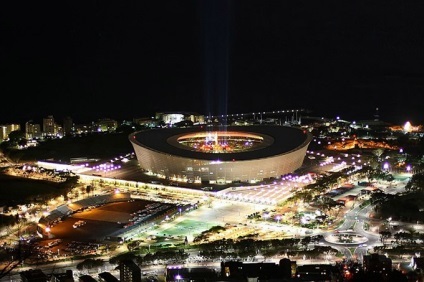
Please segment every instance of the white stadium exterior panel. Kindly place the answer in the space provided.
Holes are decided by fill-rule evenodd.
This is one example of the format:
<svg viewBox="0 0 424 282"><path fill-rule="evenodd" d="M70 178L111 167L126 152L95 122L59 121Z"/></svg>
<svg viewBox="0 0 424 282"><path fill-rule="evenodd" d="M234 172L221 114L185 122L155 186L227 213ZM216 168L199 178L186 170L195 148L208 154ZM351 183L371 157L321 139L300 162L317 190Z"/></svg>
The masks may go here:
<svg viewBox="0 0 424 282"><path fill-rule="evenodd" d="M209 153L195 151L191 148L186 148L175 141L178 137L205 130L204 128L194 127L190 128L156 129L133 133L129 137L141 168L151 173L170 179L179 179L185 181L200 181L204 183L228 183L237 181L246 182L253 182L280 176L293 172L302 165L308 146L312 139L311 134L298 128L281 126L233 126L224 128L225 130L243 134L253 134L263 139L263 144L258 146L257 149L233 153ZM211 131L216 129L207 128Z"/></svg>

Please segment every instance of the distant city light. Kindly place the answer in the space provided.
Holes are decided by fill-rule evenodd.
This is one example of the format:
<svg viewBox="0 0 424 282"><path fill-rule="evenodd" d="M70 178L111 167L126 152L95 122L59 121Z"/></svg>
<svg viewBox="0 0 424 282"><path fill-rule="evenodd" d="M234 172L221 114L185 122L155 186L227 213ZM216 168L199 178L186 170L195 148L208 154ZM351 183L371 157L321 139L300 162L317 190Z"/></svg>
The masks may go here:
<svg viewBox="0 0 424 282"><path fill-rule="evenodd" d="M409 132L410 132L412 128L410 127L412 127L410 122L408 120L404 125L404 131Z"/></svg>

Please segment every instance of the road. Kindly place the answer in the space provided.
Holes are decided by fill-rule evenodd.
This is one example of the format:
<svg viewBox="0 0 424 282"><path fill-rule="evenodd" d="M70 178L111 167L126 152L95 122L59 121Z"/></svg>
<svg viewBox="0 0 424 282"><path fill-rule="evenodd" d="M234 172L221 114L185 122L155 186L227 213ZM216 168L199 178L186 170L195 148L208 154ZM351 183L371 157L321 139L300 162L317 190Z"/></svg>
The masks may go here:
<svg viewBox="0 0 424 282"><path fill-rule="evenodd" d="M169 232L179 221L190 220L206 223L209 228L213 225L223 225L227 223L241 225L257 230L261 230L270 234L275 231L277 233L282 231L293 236L300 236L321 234L327 236L333 234L337 231L329 232L324 232L320 230L308 230L304 228L294 227L290 225L276 224L276 222L271 221L250 222L246 220L247 215L271 207L265 204L265 205L237 200L215 198L210 206L204 205L199 209L184 215L179 219L172 223L168 223L153 232L158 233ZM380 236L376 233L371 232L364 229L364 222L370 223L369 213L372 209L371 205L363 208L357 205L345 214L345 221L337 229L339 232L351 229L353 233L360 235L367 239L366 246L359 244L345 244L323 241L320 243L331 246L338 250L348 259L355 257L361 260L363 256L367 251L375 246L380 245ZM36 267L42 269L45 273L62 272L59 270L74 269L78 261L70 261ZM383 190L388 193L399 193L407 182L407 180L403 180L395 185L387 185ZM189 238L189 241L193 240L196 233L209 229L200 223L198 231L195 227L184 231ZM9 277L9 281L21 281L18 272L26 268L21 268L14 271L14 274ZM100 271L110 271L115 267L107 263ZM105 256L105 262L110 258Z"/></svg>
<svg viewBox="0 0 424 282"><path fill-rule="evenodd" d="M364 228L366 223L369 227L373 222L373 225L378 225L384 223L386 219L376 219L370 218L370 214L373 210L373 206L369 204L362 208L361 205L357 204L344 215L345 219L341 225L336 230L328 232L323 232L322 235L327 238L332 235L336 235L342 232L348 231L352 234L356 234L365 238L366 238L366 242L362 243L346 243L348 244L330 242L324 239L319 243L330 246L340 251L347 260L355 258L361 263L364 255L368 254L368 251L373 249L376 246L381 246L382 244L378 233L379 229L374 229ZM393 184L384 183L377 185L386 193L394 194L404 192L406 183L408 182L409 178L405 178ZM416 229L420 227L415 227Z"/></svg>
<svg viewBox="0 0 424 282"><path fill-rule="evenodd" d="M364 228L364 223L369 221L369 214L373 207L369 205L363 208L358 205L346 213L344 222L335 230L321 233L324 237L320 243L334 248L340 251L347 260L355 258L361 261L364 254L375 246L381 245L379 234L367 231ZM340 243L336 241L339 234L348 234L354 236L359 236L358 242L348 243ZM352 254L352 249L354 250Z"/></svg>

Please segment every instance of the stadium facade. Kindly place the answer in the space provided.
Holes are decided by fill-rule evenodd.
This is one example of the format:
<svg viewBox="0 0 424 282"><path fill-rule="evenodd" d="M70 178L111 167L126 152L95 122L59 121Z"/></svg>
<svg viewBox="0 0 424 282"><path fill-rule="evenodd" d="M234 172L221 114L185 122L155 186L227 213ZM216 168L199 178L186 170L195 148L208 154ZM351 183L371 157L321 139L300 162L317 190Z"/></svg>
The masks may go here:
<svg viewBox="0 0 424 282"><path fill-rule="evenodd" d="M218 128L205 126L201 127L154 129L132 133L128 138L132 144L138 161L142 169L151 174L164 178L177 181L196 182L215 184L222 184L238 182L247 182L252 183L272 178L277 178L293 172L302 165L308 147L313 135L308 131L293 127L273 125L258 125L256 126L227 126Z"/></svg>

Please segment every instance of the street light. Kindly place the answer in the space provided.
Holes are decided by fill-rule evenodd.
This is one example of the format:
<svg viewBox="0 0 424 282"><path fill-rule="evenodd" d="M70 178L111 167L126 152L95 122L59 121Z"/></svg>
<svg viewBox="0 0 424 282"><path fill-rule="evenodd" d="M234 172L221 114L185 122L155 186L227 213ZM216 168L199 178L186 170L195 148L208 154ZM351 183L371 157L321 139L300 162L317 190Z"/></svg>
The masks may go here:
<svg viewBox="0 0 424 282"><path fill-rule="evenodd" d="M277 216L276 217L277 222L279 225L281 218L281 216L279 215Z"/></svg>
<svg viewBox="0 0 424 282"><path fill-rule="evenodd" d="M386 161L383 166L383 169L387 171L389 169L389 165Z"/></svg>
<svg viewBox="0 0 424 282"><path fill-rule="evenodd" d="M46 234L47 232L47 237L50 238L50 233L51 229L50 226L48 226L45 228Z"/></svg>
<svg viewBox="0 0 424 282"><path fill-rule="evenodd" d="M389 229L391 229L391 225L392 217L390 217L386 220L388 221Z"/></svg>

